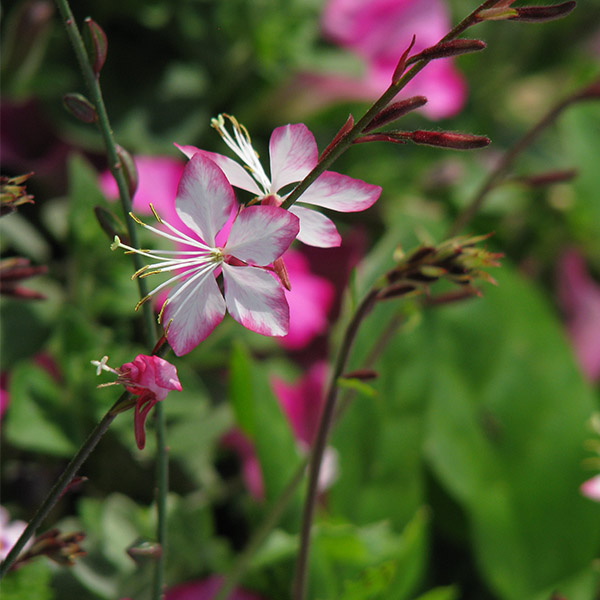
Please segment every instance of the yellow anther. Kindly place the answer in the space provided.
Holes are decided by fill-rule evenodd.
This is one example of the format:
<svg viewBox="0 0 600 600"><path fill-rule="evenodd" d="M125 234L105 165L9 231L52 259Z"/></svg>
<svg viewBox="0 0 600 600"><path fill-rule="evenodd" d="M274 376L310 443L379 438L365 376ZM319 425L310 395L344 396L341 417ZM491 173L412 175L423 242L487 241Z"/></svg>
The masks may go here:
<svg viewBox="0 0 600 600"><path fill-rule="evenodd" d="M149 206L152 212L152 213L159 224L163 224L162 220L161 219L154 208L153 204L149 202Z"/></svg>

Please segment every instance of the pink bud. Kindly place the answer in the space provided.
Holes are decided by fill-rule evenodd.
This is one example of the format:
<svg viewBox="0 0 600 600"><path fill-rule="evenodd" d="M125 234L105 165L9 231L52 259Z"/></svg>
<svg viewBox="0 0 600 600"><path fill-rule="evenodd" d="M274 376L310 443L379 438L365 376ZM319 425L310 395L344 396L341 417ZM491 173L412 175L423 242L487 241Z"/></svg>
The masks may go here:
<svg viewBox="0 0 600 600"><path fill-rule="evenodd" d="M577 3L573 0L557 5L522 7L514 9L518 15L509 18L512 20L516 20L526 22L541 22L553 20L561 18L567 15L575 8L576 4Z"/></svg>
<svg viewBox="0 0 600 600"><path fill-rule="evenodd" d="M380 111L367 126L363 130L365 133L383 126L397 120L406 114L425 105L427 101L427 98L423 96L415 96L392 104Z"/></svg>
<svg viewBox="0 0 600 600"><path fill-rule="evenodd" d="M88 27L90 52L90 56L92 63L92 68L96 77L98 77L106 59L107 53L107 36L100 26L89 17L84 20Z"/></svg>
<svg viewBox="0 0 600 600"><path fill-rule="evenodd" d="M486 44L482 40L472 39L457 39L446 42L442 42L430 47L411 57L407 62L408 65L423 59L429 60L457 56L462 54L480 51L486 48Z"/></svg>
<svg viewBox="0 0 600 600"><path fill-rule="evenodd" d="M449 132L441 132L418 130L409 133L408 138L416 144L428 145L461 150L475 149L484 147L490 144L491 140L484 136L480 136L469 134Z"/></svg>

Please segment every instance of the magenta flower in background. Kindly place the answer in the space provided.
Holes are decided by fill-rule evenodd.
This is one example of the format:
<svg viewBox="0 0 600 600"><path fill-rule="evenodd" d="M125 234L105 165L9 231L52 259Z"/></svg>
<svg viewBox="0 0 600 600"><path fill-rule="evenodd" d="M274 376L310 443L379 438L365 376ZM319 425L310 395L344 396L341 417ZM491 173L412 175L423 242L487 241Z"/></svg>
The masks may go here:
<svg viewBox="0 0 600 600"><path fill-rule="evenodd" d="M165 600L212 600L220 589L223 583L223 578L219 576L214 575L204 579L181 584L170 588L165 592ZM228 596L228 600L263 600L261 597L253 593L237 588Z"/></svg>
<svg viewBox="0 0 600 600"><path fill-rule="evenodd" d="M364 75L358 79L337 74L308 74L303 76L303 83L308 86L311 97L309 101L314 105L324 105L339 101L352 100L373 101L389 87L393 73L401 56L408 47L414 34L416 38L413 54L436 44L449 30L451 25L449 12L444 0L329 0L323 12L321 24L325 37L354 54L364 63ZM455 115L463 107L466 96L466 85L464 79L454 66L451 59L432 60L402 91L408 96L425 95L429 100L422 110L430 119L440 119Z"/></svg>
<svg viewBox="0 0 600 600"><path fill-rule="evenodd" d="M212 160L199 153L187 163L180 181L175 206L179 218L193 233L188 236L161 218L160 223L168 228L171 234L141 223L146 228L188 248L158 253L135 249L123 244L116 238L112 248L119 247L159 261L141 269L137 274L177 271L175 275L155 288L142 302L169 285L181 280L171 291L164 304L159 318L167 324L167 338L176 355L180 356L190 351L210 334L223 317L227 309L234 319L247 328L264 335L283 336L288 332L289 310L282 287L267 270L267 266L279 257L289 246L298 233L298 220L293 214L274 206L251 206L240 211L230 229L226 241L217 243L217 237L238 207L233 190L224 174ZM223 273L224 297L215 281L219 271Z"/></svg>
<svg viewBox="0 0 600 600"><path fill-rule="evenodd" d="M282 346L291 350L297 350L303 348L318 335L324 333L328 326L328 313L332 304L335 292L333 284L329 281L312 273L306 257L297 251L289 250L285 255L285 264L291 285L291 290L285 292L289 307L290 320L289 327L289 333L279 340Z"/></svg>
<svg viewBox="0 0 600 600"><path fill-rule="evenodd" d="M272 388L291 427L301 453L307 452L316 435L320 416L324 402L324 390L329 369L325 361L316 363L309 368L305 376L292 385L277 378L272 379ZM264 487L259 461L251 441L237 428L226 434L222 439L223 445L235 451L241 461L243 478L250 494L258 501L264 500ZM338 458L334 448L329 447L325 450L319 478L319 491L324 492L336 481L338 473Z"/></svg>
<svg viewBox="0 0 600 600"><path fill-rule="evenodd" d="M597 502L600 502L600 475L597 475L587 480L580 486L581 493L588 498Z"/></svg>
<svg viewBox="0 0 600 600"><path fill-rule="evenodd" d="M184 162L167 157L157 156L137 156L133 158L138 176L138 186L132 201L134 211L146 215L152 214L149 204L152 204L157 212L162 215L170 222L177 221L174 201L177 191L177 187L185 166ZM116 183L110 172L107 170L99 175L98 183L103 193L110 199L117 199L119 194Z"/></svg>
<svg viewBox="0 0 600 600"><path fill-rule="evenodd" d="M122 384L128 392L137 396L134 412L134 427L136 443L140 451L145 445L145 423L148 413L156 403L165 399L171 390L181 391L182 388L177 375L176 367L167 361L155 355L139 355L131 362L125 363L117 369L113 369L107 365L107 355L100 361L91 361L97 368L98 375L103 371L109 371L117 375L117 380L107 385Z"/></svg>
<svg viewBox="0 0 600 600"><path fill-rule="evenodd" d="M587 271L583 257L574 250L569 250L562 257L559 262L557 274L557 285L558 297L566 318L567 330L579 363L583 372L590 381L597 381L600 377L600 285L593 280Z"/></svg>
<svg viewBox="0 0 600 600"><path fill-rule="evenodd" d="M256 194L263 205L280 206L287 194L282 193L282 189L303 179L315 166L318 160L318 150L314 136L304 124L292 124L276 128L272 133L269 145L271 178L267 176L252 145L248 132L235 118L228 115L220 115L210 123L219 133L227 145L241 160L249 172L238 163L223 155L201 150L193 146L176 146L189 158L199 153L213 160L223 171L232 185ZM321 247L340 246L341 238L333 222L323 214L307 207L320 207L341 212L354 212L368 209L379 197L382 188L334 172L326 171L302 194L299 201L288 210L298 217L301 226L297 238L307 245ZM225 117L233 126L233 138L225 127Z"/></svg>
<svg viewBox="0 0 600 600"><path fill-rule="evenodd" d="M25 529L27 525L25 522L17 520L13 521L10 521L10 516L8 512L4 507L0 506L0 560L4 560ZM31 545L31 541L29 541L24 549Z"/></svg>

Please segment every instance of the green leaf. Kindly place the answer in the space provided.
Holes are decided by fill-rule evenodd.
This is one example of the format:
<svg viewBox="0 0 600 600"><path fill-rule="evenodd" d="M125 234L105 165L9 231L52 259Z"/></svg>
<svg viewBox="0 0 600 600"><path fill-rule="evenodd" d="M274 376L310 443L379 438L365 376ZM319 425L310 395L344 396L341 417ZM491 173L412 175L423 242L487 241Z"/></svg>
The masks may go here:
<svg viewBox="0 0 600 600"><path fill-rule="evenodd" d="M75 426L75 415L69 413L65 410L64 391L43 368L31 364L21 364L11 372L9 393L11 401L4 431L7 441L16 446L27 450L68 457L74 454L77 448L73 441Z"/></svg>
<svg viewBox="0 0 600 600"><path fill-rule="evenodd" d="M232 354L230 373L230 397L236 417L253 442L260 462L267 501L274 500L285 487L293 475L299 463L299 456L292 432L270 387L265 366L257 364L240 344L235 344Z"/></svg>
<svg viewBox="0 0 600 600"><path fill-rule="evenodd" d="M50 584L52 572L46 560L42 559L38 559L26 564L14 571L8 572L2 582L2 600L52 600L54 597Z"/></svg>
<svg viewBox="0 0 600 600"><path fill-rule="evenodd" d="M550 310L533 287L521 280L506 265L498 275L499 287L486 289L483 299L431 313L427 321L431 387L426 440L427 459L435 473L467 513L471 522L474 550L485 577L498 595L508 600L524 600L573 576L591 565L600 535L600 508L582 497L577 489L585 476L580 464L585 456L584 443L589 434L586 424L594 408L593 399L573 361L573 355Z"/></svg>

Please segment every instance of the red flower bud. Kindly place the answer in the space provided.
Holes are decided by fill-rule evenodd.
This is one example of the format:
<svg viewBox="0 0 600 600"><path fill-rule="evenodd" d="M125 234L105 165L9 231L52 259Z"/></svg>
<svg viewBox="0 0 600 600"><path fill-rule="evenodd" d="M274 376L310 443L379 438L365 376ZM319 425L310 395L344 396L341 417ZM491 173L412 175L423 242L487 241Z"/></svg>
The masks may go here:
<svg viewBox="0 0 600 600"><path fill-rule="evenodd" d="M475 149L484 147L490 144L491 140L487 137L461 133L417 130L412 132L406 132L406 137L417 144L428 145L461 150Z"/></svg>
<svg viewBox="0 0 600 600"><path fill-rule="evenodd" d="M474 52L482 50L486 48L486 44L482 40L472 39L456 39L446 42L442 42L428 48L413 56L407 61L407 65L423 59L430 60L441 58L457 56L462 54Z"/></svg>
<svg viewBox="0 0 600 600"><path fill-rule="evenodd" d="M406 114L425 105L427 101L427 98L423 96L414 96L398 102L393 103L379 112L368 125L364 128L363 132L368 132L383 126L400 118Z"/></svg>
<svg viewBox="0 0 600 600"><path fill-rule="evenodd" d="M95 106L86 98L82 94L76 93L68 93L63 98L63 104L68 111L77 119L85 123L93 123L97 121L98 117Z"/></svg>
<svg viewBox="0 0 600 600"><path fill-rule="evenodd" d="M525 7L515 8L516 16L509 17L509 20L516 20L526 22L541 22L553 20L561 18L567 15L575 8L576 4L575 0L571 0L558 5L538 6Z"/></svg>
<svg viewBox="0 0 600 600"><path fill-rule="evenodd" d="M88 44L88 51L90 56L92 68L97 78L105 62L107 54L107 36L100 26L89 17L84 20L88 27L88 32L89 36L87 40Z"/></svg>
<svg viewBox="0 0 600 600"><path fill-rule="evenodd" d="M320 156L319 160L323 159L323 157L327 155L339 141L342 138L351 130L354 124L354 119L352 114L348 114L350 115L345 123L336 134L330 143L323 151Z"/></svg>

